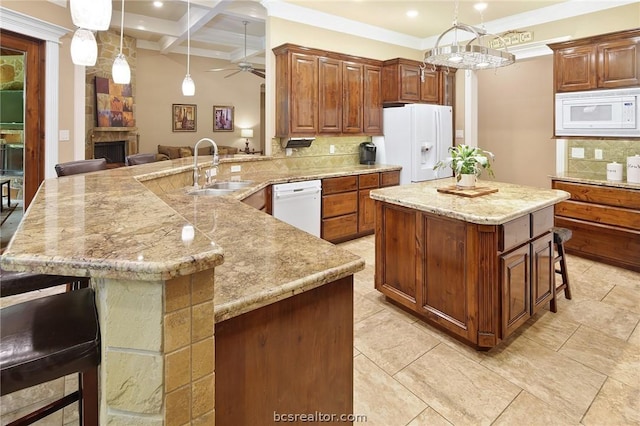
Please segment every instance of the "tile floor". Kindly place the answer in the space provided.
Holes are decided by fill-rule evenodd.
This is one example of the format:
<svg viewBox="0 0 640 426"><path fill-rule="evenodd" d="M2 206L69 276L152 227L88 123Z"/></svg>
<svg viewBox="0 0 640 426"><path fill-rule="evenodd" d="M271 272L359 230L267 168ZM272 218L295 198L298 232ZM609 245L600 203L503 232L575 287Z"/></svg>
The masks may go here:
<svg viewBox="0 0 640 426"><path fill-rule="evenodd" d="M374 262L374 236L340 244L344 248L364 257L367 267L355 275L354 412L368 417L365 425L400 426L437 425L610 425L621 426L640 425L640 274L571 256L568 265L572 282L573 300L560 299L558 314L543 310L521 328L514 336L488 352L475 351L386 302L383 296L373 288ZM0 414L2 426L14 418L15 410L72 390L76 384L71 377L0 398ZM37 424L44 425L78 424L76 410L68 409ZM21 298L3 298L0 305L15 303Z"/></svg>
<svg viewBox="0 0 640 426"><path fill-rule="evenodd" d="M568 255L568 265L572 287L572 300L560 299L556 315L544 309L523 326L515 335L488 352L477 352L390 304L373 287L375 253L374 236L369 236L340 245L364 258L368 266L355 276L354 413L367 415L367 425L606 425L640 425L640 274Z"/></svg>

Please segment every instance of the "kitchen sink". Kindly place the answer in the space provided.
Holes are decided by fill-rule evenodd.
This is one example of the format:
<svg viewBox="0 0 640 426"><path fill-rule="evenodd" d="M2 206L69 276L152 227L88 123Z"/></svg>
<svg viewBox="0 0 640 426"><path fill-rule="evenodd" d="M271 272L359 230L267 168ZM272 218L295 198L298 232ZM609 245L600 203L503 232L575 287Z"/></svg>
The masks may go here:
<svg viewBox="0 0 640 426"><path fill-rule="evenodd" d="M236 190L247 187L253 184L253 181L245 180L240 180L236 181L219 181L212 184L208 186L208 188L219 189L232 190Z"/></svg>
<svg viewBox="0 0 640 426"><path fill-rule="evenodd" d="M232 193L236 190L234 189L209 188L204 188L200 189L193 190L188 192L188 195L203 196L220 196L227 195Z"/></svg>

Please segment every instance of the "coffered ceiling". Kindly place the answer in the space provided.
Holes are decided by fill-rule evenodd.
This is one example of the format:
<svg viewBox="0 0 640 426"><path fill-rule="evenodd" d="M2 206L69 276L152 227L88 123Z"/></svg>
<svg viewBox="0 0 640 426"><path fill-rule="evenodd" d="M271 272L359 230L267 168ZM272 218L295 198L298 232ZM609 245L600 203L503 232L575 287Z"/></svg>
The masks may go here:
<svg viewBox="0 0 640 426"><path fill-rule="evenodd" d="M220 59L235 63L242 62L245 55L244 21L246 21L246 61L258 65L264 64L265 36L265 20L268 15L419 49L426 49L433 46L438 35L450 27L457 10L458 21L473 25L484 24L490 32L498 33L631 3L639 3L635 0L486 0L487 8L482 14L473 8L476 1L432 0L410 1L386 0L275 0L253 1L241 0L191 0L191 54ZM187 0L164 0L162 7L155 7L153 0L125 0L125 34L137 38L139 48L156 50L165 53L186 53L187 25ZM111 28L119 32L122 1L114 0ZM414 18L406 16L409 9L418 13Z"/></svg>

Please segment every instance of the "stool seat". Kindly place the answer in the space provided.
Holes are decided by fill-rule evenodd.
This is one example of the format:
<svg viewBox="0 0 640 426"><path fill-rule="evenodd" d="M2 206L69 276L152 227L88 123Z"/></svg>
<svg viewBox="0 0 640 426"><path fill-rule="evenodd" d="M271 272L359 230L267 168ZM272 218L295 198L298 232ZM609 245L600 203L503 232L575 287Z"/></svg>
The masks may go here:
<svg viewBox="0 0 640 426"><path fill-rule="evenodd" d="M74 373L81 372L97 367L100 363L100 337L94 292L90 287L78 290L44 297L0 309L0 394L4 395Z"/></svg>
<svg viewBox="0 0 640 426"><path fill-rule="evenodd" d="M66 284L71 284L76 288L87 287L89 282L89 278L65 276L38 274L26 272L21 272L7 271L0 268L0 297L5 297L56 286Z"/></svg>
<svg viewBox="0 0 640 426"><path fill-rule="evenodd" d="M552 230L555 244L563 244L570 240L572 237L572 232L570 229L558 227L553 227Z"/></svg>

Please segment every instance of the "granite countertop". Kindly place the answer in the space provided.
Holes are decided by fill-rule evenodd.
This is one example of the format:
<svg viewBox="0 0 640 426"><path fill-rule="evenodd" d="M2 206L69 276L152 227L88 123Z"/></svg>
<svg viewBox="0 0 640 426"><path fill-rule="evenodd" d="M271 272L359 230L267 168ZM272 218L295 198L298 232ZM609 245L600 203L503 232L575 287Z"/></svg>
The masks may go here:
<svg viewBox="0 0 640 426"><path fill-rule="evenodd" d="M589 184L622 188L640 190L640 183L632 183L624 181L615 181L607 180L605 176L600 174L585 172L564 172L551 176L551 180L556 180L569 182Z"/></svg>
<svg viewBox="0 0 640 426"><path fill-rule="evenodd" d="M10 270L27 270L41 273L137 280L162 280L215 267L215 320L221 321L352 274L364 268L364 260L341 248L299 230L245 204L241 200L270 184L384 171L399 170L398 166L360 165L338 168L297 170L283 169L235 175L243 180L252 180L254 184L227 196L217 197L187 195L188 188L180 188L157 195L145 187L145 181L192 170L193 159L186 158L61 178L48 179L42 184L13 239L0 259L3 268ZM191 223L196 230L194 240L188 243L181 241L182 227ZM211 156L201 158L200 166L208 167ZM230 179L231 175L219 175L217 180Z"/></svg>
<svg viewBox="0 0 640 426"><path fill-rule="evenodd" d="M472 198L453 194L438 193L437 188L450 186L455 184L454 178L446 178L437 180L394 187L372 190L370 194L373 199L419 210L430 213L478 224L499 225L545 207L553 205L558 202L569 198L570 194L564 191L532 187L492 181L478 181L477 187L498 188L496 192Z"/></svg>

